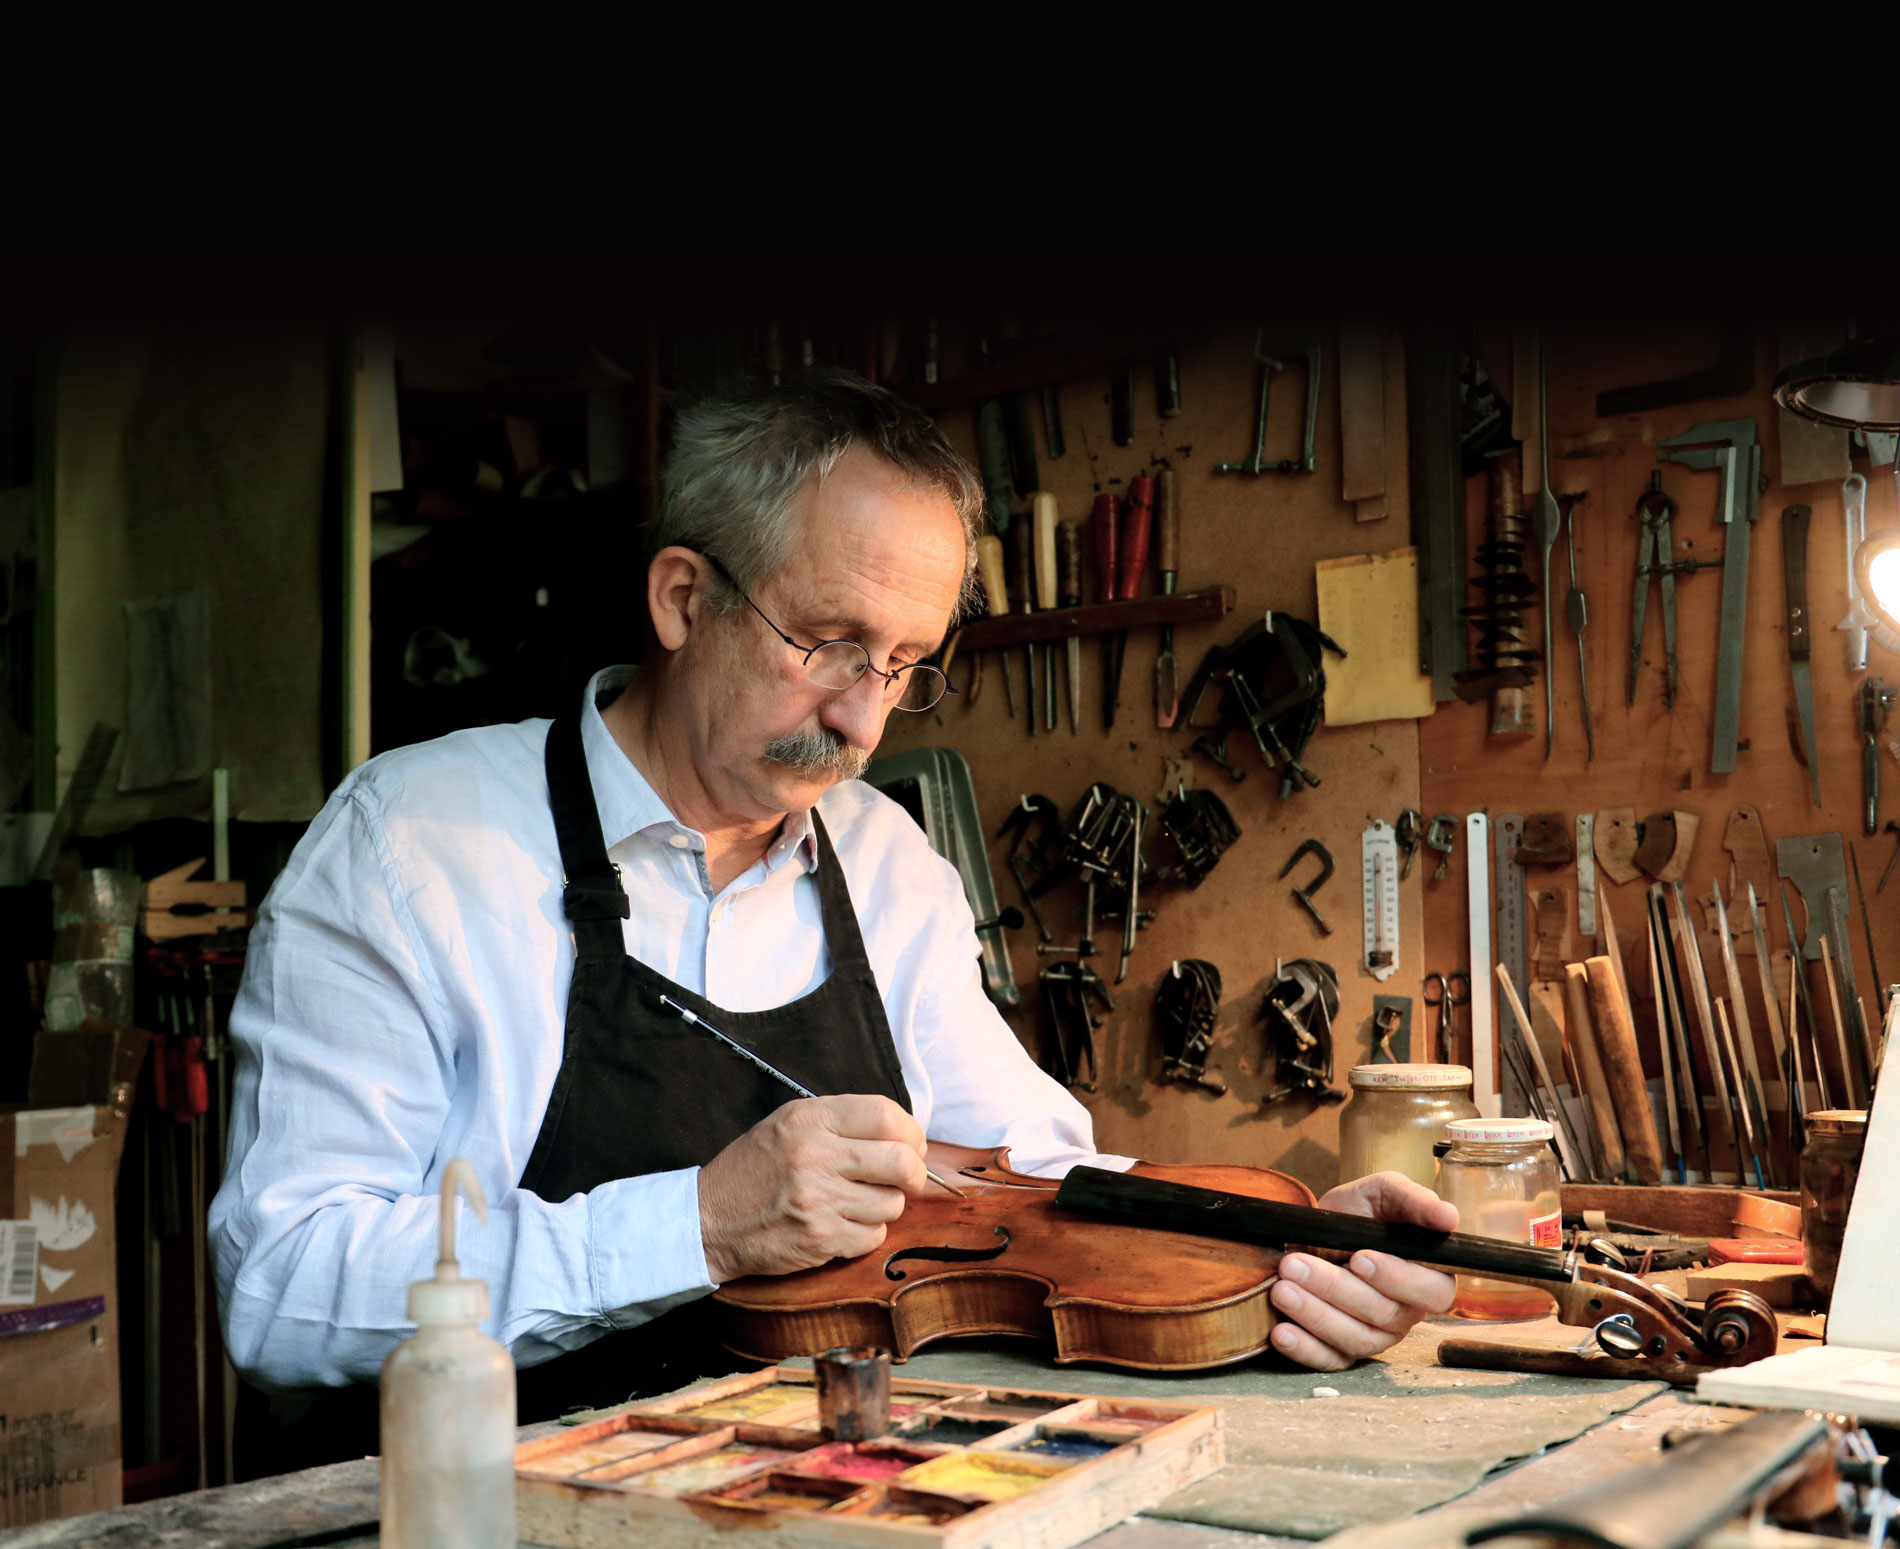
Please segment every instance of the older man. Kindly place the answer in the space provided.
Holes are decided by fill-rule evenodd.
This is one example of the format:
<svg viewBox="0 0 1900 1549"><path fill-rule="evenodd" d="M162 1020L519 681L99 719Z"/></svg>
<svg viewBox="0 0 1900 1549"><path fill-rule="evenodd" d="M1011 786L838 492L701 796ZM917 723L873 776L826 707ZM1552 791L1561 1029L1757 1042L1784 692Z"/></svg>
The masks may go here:
<svg viewBox="0 0 1900 1549"><path fill-rule="evenodd" d="M405 1287L432 1272L436 1185L452 1156L472 1160L497 1211L460 1235L463 1270L490 1283L494 1330L522 1366L523 1417L675 1384L719 1359L703 1321L705 1293L739 1275L783 1273L872 1250L925 1179L926 1139L1011 1148L1018 1167L1052 1174L1094 1154L1087 1112L1032 1064L982 994L971 919L956 875L899 808L857 780L892 711L928 709L943 689L931 658L969 585L980 486L929 420L859 378L826 373L701 404L681 415L640 603L653 635L645 667L602 672L567 719L467 731L373 759L337 789L265 902L232 1028L241 1056L227 1180L211 1212L222 1312L232 1359L288 1419L312 1410L313 1390L369 1383L405 1329ZM1373 1253L1344 1268L1295 1254L1274 1294L1284 1354L1327 1370L1384 1347L1451 1294L1446 1276ZM1387 1175L1334 1191L1327 1205L1444 1226L1456 1218L1426 1192ZM682 1007L750 1047L821 1097L789 1101L783 1086L677 1013ZM360 1445L361 1402L349 1426L318 1404L302 1431Z"/></svg>

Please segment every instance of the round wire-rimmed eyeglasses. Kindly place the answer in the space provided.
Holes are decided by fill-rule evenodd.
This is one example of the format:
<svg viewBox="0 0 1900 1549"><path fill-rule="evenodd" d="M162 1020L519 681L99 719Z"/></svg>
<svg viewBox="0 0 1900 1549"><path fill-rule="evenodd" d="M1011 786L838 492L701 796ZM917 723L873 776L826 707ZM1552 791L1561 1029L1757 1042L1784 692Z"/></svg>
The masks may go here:
<svg viewBox="0 0 1900 1549"><path fill-rule="evenodd" d="M947 694L956 694L941 670L927 663L915 663L889 671L876 668L862 644L846 639L826 639L809 648L799 644L761 610L715 555L699 551L777 637L802 656L807 680L824 689L840 692L853 688L868 673L882 680L882 696L893 708L916 714L933 708Z"/></svg>

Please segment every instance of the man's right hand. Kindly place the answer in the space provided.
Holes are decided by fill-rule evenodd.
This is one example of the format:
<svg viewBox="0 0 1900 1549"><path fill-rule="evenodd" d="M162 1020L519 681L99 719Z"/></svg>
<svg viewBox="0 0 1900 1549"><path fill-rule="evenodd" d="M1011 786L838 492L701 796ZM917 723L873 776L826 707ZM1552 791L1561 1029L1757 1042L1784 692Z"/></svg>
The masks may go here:
<svg viewBox="0 0 1900 1549"><path fill-rule="evenodd" d="M873 1251L884 1241L886 1224L902 1215L906 1196L919 1197L929 1188L923 1162L925 1136L913 1117L898 1104L883 1096L857 1095L797 1100L786 1104L727 1146L700 1170L699 1183L700 1220L709 1279L716 1285L745 1276L784 1274Z"/></svg>

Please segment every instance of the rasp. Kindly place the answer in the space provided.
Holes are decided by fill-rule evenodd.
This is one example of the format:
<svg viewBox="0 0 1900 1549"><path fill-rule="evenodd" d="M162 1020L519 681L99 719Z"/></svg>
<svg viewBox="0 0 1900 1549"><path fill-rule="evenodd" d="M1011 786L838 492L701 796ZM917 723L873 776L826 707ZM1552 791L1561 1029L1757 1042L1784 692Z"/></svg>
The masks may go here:
<svg viewBox="0 0 1900 1549"><path fill-rule="evenodd" d="M1179 544L1176 475L1171 468L1161 468L1155 476L1160 580L1160 593L1164 596L1173 596L1178 572ZM1178 714L1178 686L1172 623L1162 625L1161 650L1156 660L1155 701L1155 720L1157 729L1172 729Z"/></svg>
<svg viewBox="0 0 1900 1549"><path fill-rule="evenodd" d="M1663 442L1659 457L1693 468L1716 471L1721 482L1716 517L1725 530L1722 597L1716 696L1712 732L1711 772L1721 774L1734 773L1738 750L1750 537L1759 513L1761 482L1761 451L1753 419L1705 423Z"/></svg>
<svg viewBox="0 0 1900 1549"><path fill-rule="evenodd" d="M1796 504L1782 511L1782 534L1788 649L1804 755L1808 767L1814 806L1822 806L1811 678L1811 633L1806 591L1806 563L1810 507Z"/></svg>

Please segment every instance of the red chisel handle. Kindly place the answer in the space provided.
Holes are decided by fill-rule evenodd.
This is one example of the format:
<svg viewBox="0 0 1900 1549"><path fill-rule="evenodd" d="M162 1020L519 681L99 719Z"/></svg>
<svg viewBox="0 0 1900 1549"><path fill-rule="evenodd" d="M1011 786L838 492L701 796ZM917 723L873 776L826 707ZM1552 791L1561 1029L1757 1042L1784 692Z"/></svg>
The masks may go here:
<svg viewBox="0 0 1900 1549"><path fill-rule="evenodd" d="M1142 474L1131 479L1127 504L1119 541L1118 598L1131 601L1139 595L1141 578L1147 563L1153 512L1154 480Z"/></svg>
<svg viewBox="0 0 1900 1549"><path fill-rule="evenodd" d="M1117 573L1119 501L1114 493L1097 494L1094 500L1092 518L1101 598L1105 601L1114 600L1116 593Z"/></svg>

